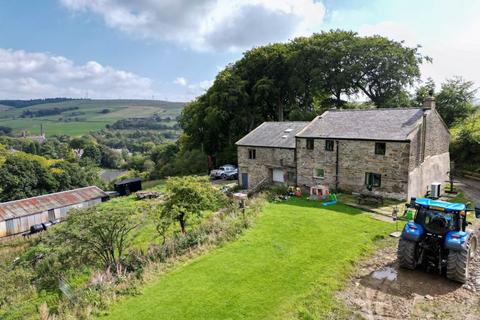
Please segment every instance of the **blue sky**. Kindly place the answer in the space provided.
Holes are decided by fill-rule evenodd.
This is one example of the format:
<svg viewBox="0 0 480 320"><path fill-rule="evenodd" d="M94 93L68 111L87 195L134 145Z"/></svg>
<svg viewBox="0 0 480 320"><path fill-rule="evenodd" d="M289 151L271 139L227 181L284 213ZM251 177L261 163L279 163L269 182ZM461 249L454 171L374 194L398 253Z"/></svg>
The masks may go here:
<svg viewBox="0 0 480 320"><path fill-rule="evenodd" d="M449 77L460 75L479 84L480 80L478 56L480 56L480 25L475 16L480 8L480 2L471 0L447 1L413 1L375 0L371 1L337 0L312 1L308 0L146 0L139 1L129 0L0 0L0 99L15 98L35 98L61 96L103 98L150 98L187 101L202 93L210 84L219 70L227 64L240 58L242 53L253 46L276 41L286 41L296 36L336 28L354 30L363 35L380 34L398 40L405 40L408 45L422 44L424 53L434 58L433 64L422 67L424 78L431 77L438 83Z"/></svg>

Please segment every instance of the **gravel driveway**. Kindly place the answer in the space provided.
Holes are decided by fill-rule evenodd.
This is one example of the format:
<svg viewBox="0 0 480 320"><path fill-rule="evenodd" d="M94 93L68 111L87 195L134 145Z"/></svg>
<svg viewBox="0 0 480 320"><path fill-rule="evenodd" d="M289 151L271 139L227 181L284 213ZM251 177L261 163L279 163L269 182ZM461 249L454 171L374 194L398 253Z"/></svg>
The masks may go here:
<svg viewBox="0 0 480 320"><path fill-rule="evenodd" d="M459 178L456 178L458 186L463 189L465 196L472 201L477 204L480 204L480 181L475 180L462 177L457 177Z"/></svg>

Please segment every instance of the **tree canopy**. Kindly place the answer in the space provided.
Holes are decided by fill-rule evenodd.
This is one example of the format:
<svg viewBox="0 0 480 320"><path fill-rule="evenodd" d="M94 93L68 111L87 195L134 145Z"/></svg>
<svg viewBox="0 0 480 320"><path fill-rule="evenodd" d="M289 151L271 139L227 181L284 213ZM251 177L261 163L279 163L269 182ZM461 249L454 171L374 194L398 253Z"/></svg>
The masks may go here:
<svg viewBox="0 0 480 320"><path fill-rule="evenodd" d="M378 107L392 107L406 96L405 90L419 80L420 75L419 64L431 60L419 53L419 47L411 48L401 43L379 36L361 37L353 32L334 30L296 39L287 43L280 43L254 48L246 52L240 60L228 66L218 74L210 89L184 108L180 122L185 134L183 141L188 149L199 149L223 162L235 161L234 142L264 121L309 120L327 108L344 106L348 97L358 95L366 96Z"/></svg>
<svg viewBox="0 0 480 320"><path fill-rule="evenodd" d="M97 168L90 166L81 166L77 163L60 160L50 160L43 157L22 152L12 153L3 148L0 148L0 201L9 201L21 199L59 191L69 190L75 188L83 187L99 183Z"/></svg>
<svg viewBox="0 0 480 320"><path fill-rule="evenodd" d="M464 80L460 77L456 77L446 81L441 87L441 91L436 96L436 103L438 111L447 125L448 126L465 119L473 112L473 101L476 91L473 87L473 82Z"/></svg>
<svg viewBox="0 0 480 320"><path fill-rule="evenodd" d="M172 177L167 179L166 186L167 197L159 216L157 230L164 229L164 227L158 227L163 225L165 221L178 221L182 233L186 233L186 227L188 220L202 215L205 210L217 210L223 202L226 201L224 194L212 185L206 177L187 176L183 177Z"/></svg>

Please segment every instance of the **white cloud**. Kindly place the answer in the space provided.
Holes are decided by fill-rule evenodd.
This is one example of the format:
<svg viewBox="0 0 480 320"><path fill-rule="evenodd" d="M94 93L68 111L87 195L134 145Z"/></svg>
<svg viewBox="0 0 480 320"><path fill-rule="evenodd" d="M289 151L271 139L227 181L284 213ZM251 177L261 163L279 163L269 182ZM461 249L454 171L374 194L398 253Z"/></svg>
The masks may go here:
<svg viewBox="0 0 480 320"><path fill-rule="evenodd" d="M418 38L413 30L412 30L407 26L396 22L390 21L383 21L373 25L364 25L359 28L358 33L363 36L370 35L376 35L374 34L385 36L391 39L398 41L404 41L406 46L414 47L419 45Z"/></svg>
<svg viewBox="0 0 480 320"><path fill-rule="evenodd" d="M421 67L423 81L431 76L437 85L437 90L442 82L455 76L461 76L468 80L476 82L476 86L480 86L480 58L480 38L477 33L480 28L480 20L475 16L480 8L480 2L470 2L462 8L456 7L455 15L449 17L448 3L440 2L437 16L434 11L429 15L413 12L411 17L407 19L402 15L374 24L365 24L358 29L360 34L365 35L379 34L398 41L405 40L406 45L411 46L422 45L421 52L433 59L433 63L424 63ZM451 20L444 20L442 14L446 15Z"/></svg>
<svg viewBox="0 0 480 320"><path fill-rule="evenodd" d="M188 85L188 93L193 95L194 96L199 95L203 93L211 87L213 83L213 80L203 80L205 81L200 81L200 82Z"/></svg>
<svg viewBox="0 0 480 320"><path fill-rule="evenodd" d="M84 97L88 94L89 98L150 98L154 93L151 80L129 72L102 65L94 61L90 61L82 65L76 65L73 61L61 56L56 56L46 53L30 52L0 48L0 97L7 99L24 99L44 97Z"/></svg>
<svg viewBox="0 0 480 320"><path fill-rule="evenodd" d="M213 80L205 80L194 83L192 83L184 77L178 77L172 82L175 84L185 88L185 90L183 94L183 99L179 100L187 101L191 100L196 97L206 92L210 87L213 83Z"/></svg>
<svg viewBox="0 0 480 320"><path fill-rule="evenodd" d="M181 86L186 86L188 82L187 81L184 77L178 77L172 82L175 84L177 84Z"/></svg>
<svg viewBox="0 0 480 320"><path fill-rule="evenodd" d="M309 34L318 29L324 18L325 9L322 4L313 0L165 0L161 1L151 0L60 0L63 5L74 11L89 11L102 16L108 26L138 37L173 42L181 45L199 50L237 50L276 41L283 41L296 36Z"/></svg>

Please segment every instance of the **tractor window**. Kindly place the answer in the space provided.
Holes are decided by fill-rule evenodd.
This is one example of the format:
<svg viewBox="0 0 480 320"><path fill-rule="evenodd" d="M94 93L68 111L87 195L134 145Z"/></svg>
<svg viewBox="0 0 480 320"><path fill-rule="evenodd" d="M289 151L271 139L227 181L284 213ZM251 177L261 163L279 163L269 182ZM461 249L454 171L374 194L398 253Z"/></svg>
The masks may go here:
<svg viewBox="0 0 480 320"><path fill-rule="evenodd" d="M422 207L418 209L415 219L415 222L421 225L429 232L436 234L444 234L450 231L459 230L458 225L458 215L453 213L447 213L433 210L429 210Z"/></svg>

